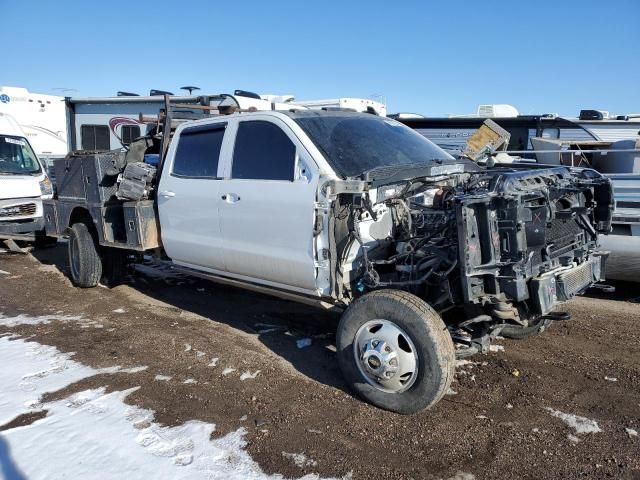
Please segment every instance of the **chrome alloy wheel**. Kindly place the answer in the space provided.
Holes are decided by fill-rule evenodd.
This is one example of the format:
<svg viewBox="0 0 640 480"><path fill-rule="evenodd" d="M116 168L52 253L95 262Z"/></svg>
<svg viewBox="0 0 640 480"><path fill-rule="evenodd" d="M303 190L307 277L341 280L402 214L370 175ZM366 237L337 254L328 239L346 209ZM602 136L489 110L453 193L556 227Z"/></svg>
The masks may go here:
<svg viewBox="0 0 640 480"><path fill-rule="evenodd" d="M418 371L418 361L417 350L408 335L393 322L380 319L376 319L367 322L358 329L353 344L355 358L358 368L368 383L382 391L389 393L400 393L410 388L416 380Z"/></svg>

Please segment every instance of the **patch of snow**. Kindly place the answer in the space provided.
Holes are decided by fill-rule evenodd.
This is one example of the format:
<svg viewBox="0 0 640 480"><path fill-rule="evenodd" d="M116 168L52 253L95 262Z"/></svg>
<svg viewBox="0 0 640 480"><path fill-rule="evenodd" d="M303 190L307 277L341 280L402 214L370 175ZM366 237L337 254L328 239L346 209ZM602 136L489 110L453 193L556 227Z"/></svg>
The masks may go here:
<svg viewBox="0 0 640 480"><path fill-rule="evenodd" d="M249 371L245 371L245 372L241 374L240 379L242 381L249 379L255 379L257 376L261 371L262 370L256 370L256 371L252 373Z"/></svg>
<svg viewBox="0 0 640 480"><path fill-rule="evenodd" d="M296 343L297 347L300 349L308 347L312 345L312 339L310 338L303 338L296 341Z"/></svg>
<svg viewBox="0 0 640 480"><path fill-rule="evenodd" d="M506 406L507 409L513 409L513 405L509 403L507 403Z"/></svg>
<svg viewBox="0 0 640 480"><path fill-rule="evenodd" d="M0 326L13 327L20 325L33 325L48 324L54 321L77 321L84 320L79 316L59 315L59 314L35 316L21 314L17 316L9 317L0 313Z"/></svg>
<svg viewBox="0 0 640 480"><path fill-rule="evenodd" d="M184 351L187 352L191 351L192 350L192 346L189 344L184 344Z"/></svg>
<svg viewBox="0 0 640 480"><path fill-rule="evenodd" d="M313 467L317 466L317 462L309 458L303 453L292 453L282 452L282 456L294 462L294 464L300 468Z"/></svg>
<svg viewBox="0 0 640 480"><path fill-rule="evenodd" d="M477 415L476 418L479 419L488 419L488 417L484 415Z"/></svg>
<svg viewBox="0 0 640 480"><path fill-rule="evenodd" d="M170 376L163 375L157 374L159 375L155 375L154 380L159 381L168 381L172 379L172 377Z"/></svg>
<svg viewBox="0 0 640 480"><path fill-rule="evenodd" d="M196 351L196 357L200 357L205 356L205 352L200 351Z"/></svg>
<svg viewBox="0 0 640 480"><path fill-rule="evenodd" d="M118 372L125 373L131 373L129 374L138 373L144 371L148 369L148 366L140 366L136 367L126 368L118 370Z"/></svg>
<svg viewBox="0 0 640 480"><path fill-rule="evenodd" d="M463 367L468 366L471 368L476 365L478 365L478 362L476 362L464 359L460 359L456 360L456 368L460 368Z"/></svg>
<svg viewBox="0 0 640 480"><path fill-rule="evenodd" d="M260 334L264 334L271 333L275 332L282 331L282 328L280 327L273 327L275 328L271 328L261 329L257 331Z"/></svg>
<svg viewBox="0 0 640 480"><path fill-rule="evenodd" d="M630 436L628 437L638 437L638 433L636 430L629 428L625 428L625 432Z"/></svg>
<svg viewBox="0 0 640 480"><path fill-rule="evenodd" d="M217 356L216 358L212 358L210 363L207 365L210 367L215 367L217 364L219 360L219 359Z"/></svg>
<svg viewBox="0 0 640 480"><path fill-rule="evenodd" d="M569 441L576 444L580 442L581 440L580 438L574 435L570 434L568 434L567 437Z"/></svg>
<svg viewBox="0 0 640 480"><path fill-rule="evenodd" d="M453 389L449 387L449 388L445 394L446 395L457 395L458 393L458 392L453 390Z"/></svg>
<svg viewBox="0 0 640 480"><path fill-rule="evenodd" d="M84 378L93 376L101 372L69 359L70 354L63 354L54 348L21 339L10 340L4 336L0 340L0 365L12 366L0 370L0 424L6 423L19 415L34 409L47 409L47 416L27 425L2 431L2 439L11 455L9 466L20 472L24 478L37 479L51 478L52 472L63 472L65 477L86 479L125 478L129 480L164 479L282 480L281 475L266 475L246 451L246 430L242 428L218 438L211 439L216 425L197 421L190 421L176 427L169 427L154 423L152 411L125 404L125 399L140 387L107 393L105 387L83 391L61 400L40 404L43 393L57 391ZM318 479L317 475L306 475L305 480ZM304 463L310 466L313 461L305 458Z"/></svg>
<svg viewBox="0 0 640 480"><path fill-rule="evenodd" d="M3 270L0 270L0 274L7 275L11 275L11 273Z"/></svg>
<svg viewBox="0 0 640 480"><path fill-rule="evenodd" d="M194 378L189 378L184 381L183 384L194 384L198 383L197 380L193 379Z"/></svg>
<svg viewBox="0 0 640 480"><path fill-rule="evenodd" d="M453 476L448 478L447 480L475 480L476 477L473 474L465 472L459 471Z"/></svg>
<svg viewBox="0 0 640 480"><path fill-rule="evenodd" d="M566 413L547 407L544 408L553 416L560 419L579 434L597 433L602 431L595 420L588 419L588 418Z"/></svg>
<svg viewBox="0 0 640 480"><path fill-rule="evenodd" d="M114 313L123 314L121 313L125 313L127 312L123 309L125 308L119 308L112 311Z"/></svg>
<svg viewBox="0 0 640 480"><path fill-rule="evenodd" d="M500 345L490 345L489 347L489 351L492 352L503 352L504 350L504 346Z"/></svg>
<svg viewBox="0 0 640 480"><path fill-rule="evenodd" d="M53 347L46 346L20 339L11 340L7 337L1 337L0 342L0 365L10 366L10 368L0 368L0 425L7 423L17 416L32 410L41 409L40 398L44 393L58 390L87 377L95 375L94 370L71 360L71 354L60 352Z"/></svg>
<svg viewBox="0 0 640 480"><path fill-rule="evenodd" d="M613 377L610 377L606 376L605 375L604 380L612 382L617 382L617 378Z"/></svg>
<svg viewBox="0 0 640 480"><path fill-rule="evenodd" d="M236 369L228 367L229 368L225 368L222 372L222 375L226 375L225 376L237 370Z"/></svg>

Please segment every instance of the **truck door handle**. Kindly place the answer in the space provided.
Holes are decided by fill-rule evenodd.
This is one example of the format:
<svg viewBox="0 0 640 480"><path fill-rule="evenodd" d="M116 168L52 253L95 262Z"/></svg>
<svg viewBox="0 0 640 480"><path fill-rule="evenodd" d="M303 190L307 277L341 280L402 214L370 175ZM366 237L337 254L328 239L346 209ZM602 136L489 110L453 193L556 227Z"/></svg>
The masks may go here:
<svg viewBox="0 0 640 480"><path fill-rule="evenodd" d="M240 196L234 193L226 193L228 194L223 194L221 197L222 200L227 202L228 203L235 203L239 201L240 201Z"/></svg>
<svg viewBox="0 0 640 480"><path fill-rule="evenodd" d="M160 192L160 195L166 198L173 197L175 197L175 193L172 191L167 191L169 190Z"/></svg>

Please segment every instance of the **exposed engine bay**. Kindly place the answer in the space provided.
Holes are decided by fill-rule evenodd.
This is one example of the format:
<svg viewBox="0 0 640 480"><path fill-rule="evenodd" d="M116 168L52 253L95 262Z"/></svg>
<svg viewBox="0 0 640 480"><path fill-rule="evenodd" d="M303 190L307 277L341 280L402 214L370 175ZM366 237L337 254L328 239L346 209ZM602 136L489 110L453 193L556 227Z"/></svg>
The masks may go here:
<svg viewBox="0 0 640 480"><path fill-rule="evenodd" d="M334 234L338 264L335 291L342 299L349 300L370 291L383 288L404 289L419 296L441 313L460 306L465 312L458 326L474 337L499 332L500 325L513 324L526 326L549 315L557 304L569 299L603 278L605 254L597 252L597 235L609 232L611 223L612 188L609 180L592 170L561 167L528 169L498 168L418 178L380 185L370 184L369 190L361 194L341 194L334 204Z"/></svg>

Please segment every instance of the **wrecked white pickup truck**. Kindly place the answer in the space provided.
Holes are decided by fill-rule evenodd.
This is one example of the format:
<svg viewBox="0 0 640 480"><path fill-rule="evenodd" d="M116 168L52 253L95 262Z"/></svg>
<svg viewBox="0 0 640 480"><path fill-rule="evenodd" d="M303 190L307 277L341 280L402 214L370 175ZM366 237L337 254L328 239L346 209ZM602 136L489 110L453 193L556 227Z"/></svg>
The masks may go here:
<svg viewBox="0 0 640 480"><path fill-rule="evenodd" d="M366 114L332 111L243 112L178 123L169 104L163 118L165 131L175 126L171 142L162 134L138 140L128 153L75 153L57 163L58 198L44 205L48 235L69 236L69 258L74 284L83 287L94 287L104 275L114 275L142 252L164 256L183 272L297 301L345 309L337 334L338 359L346 380L360 396L379 407L409 414L434 405L445 394L453 377L456 358L485 351L497 334L520 338L541 332L550 321L564 319L566 314L553 313L556 306L601 280L606 253L597 252L597 233L609 233L612 211L611 183L593 170L569 168L483 168L470 161L457 161L422 136L393 120ZM156 151L160 161L157 170L141 160Z"/></svg>

